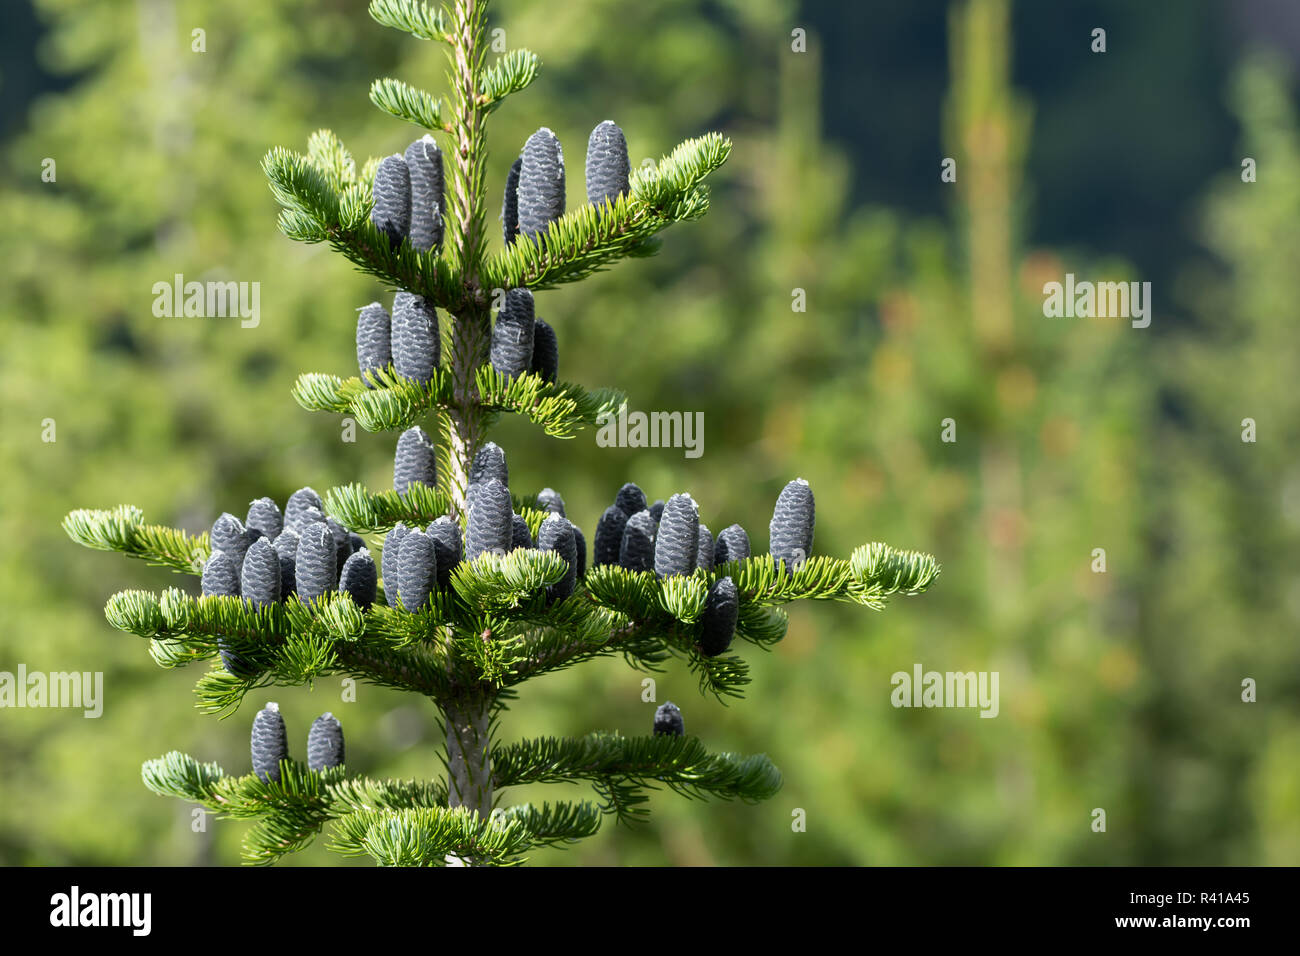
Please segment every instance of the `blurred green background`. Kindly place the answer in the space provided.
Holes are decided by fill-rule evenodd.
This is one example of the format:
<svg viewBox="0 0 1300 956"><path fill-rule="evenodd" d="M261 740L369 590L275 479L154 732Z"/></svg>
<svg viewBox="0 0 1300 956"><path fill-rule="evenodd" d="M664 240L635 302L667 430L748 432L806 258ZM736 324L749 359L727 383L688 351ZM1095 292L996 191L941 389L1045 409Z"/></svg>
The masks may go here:
<svg viewBox="0 0 1300 956"><path fill-rule="evenodd" d="M657 700L674 699L710 749L767 752L786 775L783 791L765 805L701 804L658 793L649 823L532 857L545 864L1294 864L1300 861L1300 477L1296 270L1300 183L1295 66L1300 55L1300 7L1282 0L1010 3L994 0L896 2L501 0L491 24L542 57L542 78L492 117L492 208L518 146L539 125L556 130L568 152L570 204L582 201L581 151L592 125L612 117L626 130L634 164L710 128L735 140L705 220L670 230L662 253L539 297L538 311L559 331L562 378L625 388L635 409L705 411L705 454L596 447L593 431L559 443L516 421L499 428L517 493L557 487L587 534L621 482L636 479L652 498L690 489L714 531L738 520L762 548L775 495L790 477L807 477L818 496L817 551L841 556L868 539L934 552L945 568L931 592L876 613L837 605L794 605L787 639L768 655L749 646L754 681L744 702L702 699L684 666L658 676ZM144 790L139 764L174 748L243 771L252 709L221 722L193 710L193 671L156 669L143 642L110 628L101 609L114 590L181 583L166 571L75 546L58 527L67 510L136 503L151 521L198 530L260 495L391 479L392 436L342 438L338 419L298 409L288 392L299 371L354 372L354 310L383 291L326 250L284 240L258 162L272 144L302 149L313 129L332 127L359 158L401 150L415 132L369 106L369 81L388 74L440 90L443 64L437 49L369 22L363 0L6 0L0 81L1 235L0 671L104 671L105 711L0 709L0 864L234 864L244 824L221 822L195 834L187 807ZM333 709L347 731L349 766L373 776L434 776L442 735L429 702L362 685L354 704L330 681L276 692L298 751L313 716ZM640 674L609 660L529 683L502 723L501 738L650 728ZM1044 319L1041 286L1064 276L1152 281L1155 319L1144 331L1115 319ZM1000 672L1001 714L892 708L890 674L924 668ZM155 318L151 287L174 276L261 282L261 321ZM342 863L319 842L289 864ZM589 795L538 788L507 801ZM940 182L942 158L957 159L958 183ZM1092 28L1107 29L1107 53L1090 52ZM1258 681L1258 703L1241 702L1242 679ZM1242 158L1257 160L1258 182L1242 183ZM1258 442L1241 441L1243 418L1257 422ZM1107 811L1107 832L1092 832L1092 809ZM939 440L945 418L956 421L956 443ZM791 831L794 809L807 811L807 832ZM1093 549L1105 548L1107 572L1093 573Z"/></svg>

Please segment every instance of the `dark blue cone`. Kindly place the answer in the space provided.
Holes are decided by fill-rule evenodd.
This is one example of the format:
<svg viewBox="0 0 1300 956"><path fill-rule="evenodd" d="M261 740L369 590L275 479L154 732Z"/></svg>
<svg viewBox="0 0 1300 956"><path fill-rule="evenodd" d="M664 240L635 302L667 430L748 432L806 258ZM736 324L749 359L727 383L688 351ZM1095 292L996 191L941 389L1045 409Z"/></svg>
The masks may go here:
<svg viewBox="0 0 1300 956"><path fill-rule="evenodd" d="M507 245L513 244L518 235L519 230L518 217L518 190L519 180L522 164L522 157L515 160L509 171L504 195L502 212L503 232L504 240Z"/></svg>
<svg viewBox="0 0 1300 956"><path fill-rule="evenodd" d="M249 532L238 518L228 513L223 513L212 526L209 537L212 550L219 550L225 553L238 570L242 570L242 563L249 546L260 536L258 532Z"/></svg>
<svg viewBox="0 0 1300 956"><path fill-rule="evenodd" d="M514 514L512 518L512 534L511 551L521 548L528 549L533 547L533 540L526 520L520 515Z"/></svg>
<svg viewBox="0 0 1300 956"><path fill-rule="evenodd" d="M595 535L593 561L596 566L614 564L618 564L623 535L628 519L627 515L615 504L605 510L598 522Z"/></svg>
<svg viewBox="0 0 1300 956"><path fill-rule="evenodd" d="M264 782L280 782L280 761L288 758L287 736L284 722L277 704L272 701L256 714L253 722L250 747L253 772Z"/></svg>
<svg viewBox="0 0 1300 956"><path fill-rule="evenodd" d="M392 363L392 326L390 314L379 302L372 302L359 310L356 333L356 346L359 374L372 387L367 378Z"/></svg>
<svg viewBox="0 0 1300 956"><path fill-rule="evenodd" d="M440 517L428 526L426 533L434 542L439 588L445 590L451 587L451 573L461 560L463 549L462 531L459 524L446 515Z"/></svg>
<svg viewBox="0 0 1300 956"><path fill-rule="evenodd" d="M316 719L310 728L307 748L309 769L316 771L339 766L344 763L345 751L344 738L340 723L331 712L326 712Z"/></svg>
<svg viewBox="0 0 1300 956"><path fill-rule="evenodd" d="M712 570L714 563L714 540L712 534L706 525L702 523L699 525L698 540L698 546L696 560L696 567L706 570Z"/></svg>
<svg viewBox="0 0 1300 956"><path fill-rule="evenodd" d="M666 702L656 709L653 726L653 735L663 735L680 736L684 735L684 722L681 712L677 706L671 702Z"/></svg>
<svg viewBox="0 0 1300 956"><path fill-rule="evenodd" d="M381 570L385 592L386 602L391 607L397 606L397 557L400 550L400 542L411 531L404 523L398 522L386 535L381 554Z"/></svg>
<svg viewBox="0 0 1300 956"><path fill-rule="evenodd" d="M565 518L553 514L548 516L539 529L538 540L538 549L557 552L565 561L567 566L566 574L548 589L550 595L553 600L563 600L572 594L575 585L577 563L576 544L571 523Z"/></svg>
<svg viewBox="0 0 1300 956"><path fill-rule="evenodd" d="M420 252L441 247L444 229L444 182L442 156L435 140L427 134L420 139L410 144L404 154L410 179L412 204L409 237L411 245Z"/></svg>
<svg viewBox="0 0 1300 956"><path fill-rule="evenodd" d="M415 612L425 605L437 582L437 569L434 542L425 533L412 529L401 541L397 558L397 572L398 594L401 604L407 611Z"/></svg>
<svg viewBox="0 0 1300 956"><path fill-rule="evenodd" d="M239 572L234 566L233 562L225 552L214 549L204 567L201 579L201 591L203 596L240 596L240 581Z"/></svg>
<svg viewBox="0 0 1300 956"><path fill-rule="evenodd" d="M298 534L291 530L285 529L273 542L280 563L281 579L281 599L296 593L296 557L299 540Z"/></svg>
<svg viewBox="0 0 1300 956"><path fill-rule="evenodd" d="M334 590L338 579L338 544L328 525L323 522L315 522L303 529L298 548L295 569L298 595L303 602L309 603Z"/></svg>
<svg viewBox="0 0 1300 956"><path fill-rule="evenodd" d="M468 476L468 483L472 486L481 484L494 478L508 488L509 484L507 463L504 451L495 442L487 442L481 446L474 456Z"/></svg>
<svg viewBox="0 0 1300 956"><path fill-rule="evenodd" d="M335 568L336 572L340 572L344 564L353 552L351 535L343 526L333 519L327 517L325 522L334 539L336 550Z"/></svg>
<svg viewBox="0 0 1300 956"><path fill-rule="evenodd" d="M628 518L620 548L619 565L631 571L652 571L654 567L654 544L655 522L649 511L640 511Z"/></svg>
<svg viewBox="0 0 1300 956"><path fill-rule="evenodd" d="M421 427L415 426L402 433L397 443L394 464L394 488L400 494L405 494L412 482L420 482L430 488L436 488L437 481L436 468L436 451L431 440Z"/></svg>
<svg viewBox="0 0 1300 956"><path fill-rule="evenodd" d="M576 557L576 574L578 579L582 579L585 575L587 567L587 544L585 536L580 528L577 524L570 521L570 525L573 531L575 541Z"/></svg>
<svg viewBox="0 0 1300 956"><path fill-rule="evenodd" d="M549 383L555 383L558 379L558 341L554 329L542 319L535 319L532 357L530 371Z"/></svg>
<svg viewBox="0 0 1300 956"><path fill-rule="evenodd" d="M734 524L720 531L715 544L714 557L714 564L715 568L729 561L739 561L750 557L751 552L749 538L744 528L738 524Z"/></svg>
<svg viewBox="0 0 1300 956"><path fill-rule="evenodd" d="M784 561L787 573L797 570L811 555L815 521L815 504L813 494L807 481L800 478L788 483L779 496L770 525L770 551L775 560Z"/></svg>
<svg viewBox="0 0 1300 956"><path fill-rule="evenodd" d="M662 520L662 516L666 503L662 500L657 500L647 508L657 525Z"/></svg>
<svg viewBox="0 0 1300 956"><path fill-rule="evenodd" d="M392 318L392 350L394 369L402 377L425 384L431 380L434 369L439 366L441 359L440 337L437 314L433 304L422 297L405 292L395 294Z"/></svg>
<svg viewBox="0 0 1300 956"><path fill-rule="evenodd" d="M566 518L565 506L562 496L552 488L544 488L536 497L537 508Z"/></svg>
<svg viewBox="0 0 1300 956"><path fill-rule="evenodd" d="M318 493L310 487L304 487L294 492L287 502L284 514L284 527L301 534L301 529L309 522L304 520L307 510L313 508L319 510L323 510L323 503Z"/></svg>
<svg viewBox="0 0 1300 956"><path fill-rule="evenodd" d="M663 509L656 536L655 547L654 568L657 575L664 577L688 574L694 569L698 546L699 524L698 507L689 494L673 494Z"/></svg>
<svg viewBox="0 0 1300 956"><path fill-rule="evenodd" d="M630 167L627 144L623 132L613 121L606 120L595 127L590 135L586 154L585 175L588 201L594 205L599 205L628 192Z"/></svg>
<svg viewBox="0 0 1300 956"><path fill-rule="evenodd" d="M495 371L512 378L518 376L530 370L533 356L535 323L533 295L525 288L515 288L507 291L503 305L498 314L492 330L490 349L490 361Z"/></svg>
<svg viewBox="0 0 1300 956"><path fill-rule="evenodd" d="M640 511L647 510L647 502L643 491L635 484L630 482L623 485L616 496L615 504L628 518Z"/></svg>
<svg viewBox="0 0 1300 956"><path fill-rule="evenodd" d="M387 236L392 249L396 251L409 232L411 223L411 181L407 165L402 155L394 154L383 159L376 170L372 193L374 202L370 220L378 230Z"/></svg>
<svg viewBox="0 0 1300 956"><path fill-rule="evenodd" d="M248 548L242 567L240 592L243 598L255 608L261 608L278 602L281 598L281 574L279 557L269 539L261 537Z"/></svg>
<svg viewBox="0 0 1300 956"><path fill-rule="evenodd" d="M727 650L733 640L738 616L739 597L737 588L731 577L722 577L709 589L701 619L700 646L704 656L716 656Z"/></svg>
<svg viewBox="0 0 1300 956"><path fill-rule="evenodd" d="M544 231L550 222L562 216L565 210L565 171L561 145L550 129L543 127L529 137L523 151L518 187L518 228L521 235L531 238Z"/></svg>
<svg viewBox="0 0 1300 956"><path fill-rule="evenodd" d="M354 602L362 609L369 609L373 604L377 594L377 573L374 561L368 550L363 548L350 555L341 572L339 583L339 591L350 595Z"/></svg>
<svg viewBox="0 0 1300 956"><path fill-rule="evenodd" d="M274 539L283 531L283 516L277 504L270 497L262 497L250 503L245 522L245 528L259 532L269 539Z"/></svg>
<svg viewBox="0 0 1300 956"><path fill-rule="evenodd" d="M491 478L477 486L470 509L466 535L466 559L472 561L485 553L503 555L510 550L513 537L513 507L508 488L495 478Z"/></svg>
<svg viewBox="0 0 1300 956"><path fill-rule="evenodd" d="M236 597L240 595L240 586L239 573L228 556L223 552L218 550L212 552L204 568L201 580L201 591L204 596L212 596L216 595ZM258 673L258 668L246 659L232 651L224 638L218 638L218 648L223 664L228 672L237 677L250 677Z"/></svg>

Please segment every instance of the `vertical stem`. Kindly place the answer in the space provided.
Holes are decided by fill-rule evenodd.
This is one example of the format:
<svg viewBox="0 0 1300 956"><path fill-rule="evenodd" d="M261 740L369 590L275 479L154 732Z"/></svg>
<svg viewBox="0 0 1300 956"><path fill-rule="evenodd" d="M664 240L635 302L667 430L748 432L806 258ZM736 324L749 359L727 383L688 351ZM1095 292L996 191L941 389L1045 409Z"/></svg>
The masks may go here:
<svg viewBox="0 0 1300 956"><path fill-rule="evenodd" d="M459 0L454 4L451 59L454 109L453 192L450 211L448 254L458 269L465 287L464 306L452 316L450 359L453 393L446 431L452 473L447 477L454 513L464 516L469 465L484 436L484 416L474 378L476 370L487 361L490 338L489 305L480 288L478 274L482 256L485 214L486 116L477 98L481 69L485 0Z"/></svg>
<svg viewBox="0 0 1300 956"><path fill-rule="evenodd" d="M484 437L487 423L475 382L475 372L487 361L490 341L490 316L488 300L480 286L479 271L483 252L486 154L485 113L478 100L483 51L482 45L486 0L455 0L451 46L454 128L453 180L447 253L460 274L465 287L464 305L451 316L450 359L453 393L445 430L451 474L446 477L454 514L465 517L469 466ZM443 703L446 737L449 807L463 806L486 818L493 808L489 731L492 696L477 684L455 700Z"/></svg>
<svg viewBox="0 0 1300 956"><path fill-rule="evenodd" d="M478 699L445 704L444 711L447 743L449 806L463 806L476 811L485 818L491 813L493 800L489 742L489 709L487 700Z"/></svg>

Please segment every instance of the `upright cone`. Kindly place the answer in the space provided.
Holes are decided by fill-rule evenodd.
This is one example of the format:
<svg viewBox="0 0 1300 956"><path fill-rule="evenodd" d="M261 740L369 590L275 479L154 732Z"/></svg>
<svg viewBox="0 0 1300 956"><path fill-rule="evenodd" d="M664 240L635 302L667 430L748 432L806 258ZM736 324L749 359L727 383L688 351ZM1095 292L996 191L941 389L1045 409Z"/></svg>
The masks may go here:
<svg viewBox="0 0 1300 956"><path fill-rule="evenodd" d="M379 231L387 236L392 249L396 250L409 233L411 222L411 182L408 167L402 155L396 154L383 158L376 171L372 192L374 203L370 220Z"/></svg>
<svg viewBox="0 0 1300 956"><path fill-rule="evenodd" d="M281 778L280 761L288 758L287 736L285 725L277 704L272 701L255 715L252 727L250 745L252 767L258 778L265 782L279 782Z"/></svg>
<svg viewBox="0 0 1300 956"><path fill-rule="evenodd" d="M585 169L586 186L588 201L593 205L599 205L628 192L630 167L627 144L622 130L612 121L606 120L595 127L590 135L587 149Z"/></svg>
<svg viewBox="0 0 1300 956"><path fill-rule="evenodd" d="M546 229L549 223L563 215L565 208L565 174L562 147L552 131L544 127L531 135L524 147L518 185L518 226L520 234L531 239Z"/></svg>

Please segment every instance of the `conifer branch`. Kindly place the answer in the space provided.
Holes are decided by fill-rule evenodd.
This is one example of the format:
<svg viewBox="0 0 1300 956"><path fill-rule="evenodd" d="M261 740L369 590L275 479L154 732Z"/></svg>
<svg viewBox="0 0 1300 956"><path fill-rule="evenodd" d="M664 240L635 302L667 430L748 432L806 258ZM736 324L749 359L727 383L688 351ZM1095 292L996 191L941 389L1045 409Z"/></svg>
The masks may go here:
<svg viewBox="0 0 1300 956"><path fill-rule="evenodd" d="M540 64L536 55L525 49L515 49L504 55L490 68L484 72L480 80L479 106L487 110L494 110L509 96L526 88L537 76Z"/></svg>
<svg viewBox="0 0 1300 956"><path fill-rule="evenodd" d="M369 13L374 20L382 25L397 29L422 39L445 42L450 42L446 17L442 9L434 9L420 0L370 0Z"/></svg>
<svg viewBox="0 0 1300 956"><path fill-rule="evenodd" d="M417 423L433 408L452 413L461 408L450 371L436 368L428 385L398 376L390 365L365 377L343 377L322 373L304 373L297 378L292 395L303 409L352 415L362 427L371 432L404 430ZM511 379L486 364L477 369L473 378L481 416L504 411L523 415L552 437L571 438L582 428L597 425L605 415L613 415L626 400L624 393L610 388L589 391L573 383L548 383L532 372Z"/></svg>
<svg viewBox="0 0 1300 956"><path fill-rule="evenodd" d="M675 222L697 219L708 210L708 193L701 181L728 158L731 142L715 132L684 142L655 166L635 170L630 177L630 193L601 206L583 205L552 222L535 240L523 236L484 263L483 284L490 288L526 287L537 291L586 278L622 257L651 255L657 248L652 241L655 234Z"/></svg>
<svg viewBox="0 0 1300 956"><path fill-rule="evenodd" d="M685 796L696 798L715 797L753 802L769 798L781 788L781 775L764 754L744 757L728 753L709 754L700 740L693 736L626 737L608 733L594 733L578 738L545 738L527 739L492 750L493 781L497 788L537 783L561 783L580 779L595 783L605 799L604 810L626 822L647 812L640 806L647 798L643 791L657 789L660 783Z"/></svg>
<svg viewBox="0 0 1300 956"><path fill-rule="evenodd" d="M440 98L393 78L376 79L370 89L370 99L377 107L395 117L433 132L452 132L452 128L444 119L444 104Z"/></svg>
<svg viewBox="0 0 1300 956"><path fill-rule="evenodd" d="M281 761L279 781L262 781L255 773L230 778L217 763L202 764L186 754L174 751L142 765L142 778L147 788L160 795L176 797L202 806L220 818L257 820L243 842L245 862L266 865L308 844L326 822L354 815L404 808L446 806L446 791L439 784L416 781L374 780L363 777L345 777L342 767L315 772L292 760Z"/></svg>
<svg viewBox="0 0 1300 956"><path fill-rule="evenodd" d="M398 522L423 526L448 512L451 498L443 491L417 482L411 484L403 494L395 491L370 492L358 483L328 490L324 500L326 513L344 526L361 534L390 531Z"/></svg>
<svg viewBox="0 0 1300 956"><path fill-rule="evenodd" d="M183 531L156 525L146 525L143 521L143 512L134 506L125 505L109 510L76 509L64 518L63 527L70 538L83 546L97 550L114 551L144 560L150 565L168 567L180 572L199 575L211 551L207 532L192 536Z"/></svg>

